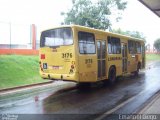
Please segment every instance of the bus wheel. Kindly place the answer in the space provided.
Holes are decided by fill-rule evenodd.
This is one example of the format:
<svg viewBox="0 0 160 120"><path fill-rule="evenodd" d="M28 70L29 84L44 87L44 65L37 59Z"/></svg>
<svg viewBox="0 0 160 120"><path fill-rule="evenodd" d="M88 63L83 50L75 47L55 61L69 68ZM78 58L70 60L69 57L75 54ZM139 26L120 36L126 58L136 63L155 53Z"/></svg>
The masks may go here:
<svg viewBox="0 0 160 120"><path fill-rule="evenodd" d="M140 62L137 66L137 69L134 73L135 76L138 76L140 67Z"/></svg>
<svg viewBox="0 0 160 120"><path fill-rule="evenodd" d="M114 67L111 67L109 71L109 82L112 86L115 82L116 80L116 71Z"/></svg>

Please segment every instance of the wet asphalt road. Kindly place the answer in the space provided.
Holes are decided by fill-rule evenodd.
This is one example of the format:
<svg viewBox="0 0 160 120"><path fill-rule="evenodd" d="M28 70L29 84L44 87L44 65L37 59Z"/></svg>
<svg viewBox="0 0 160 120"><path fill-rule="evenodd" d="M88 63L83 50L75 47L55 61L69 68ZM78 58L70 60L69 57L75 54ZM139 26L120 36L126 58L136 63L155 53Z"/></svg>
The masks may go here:
<svg viewBox="0 0 160 120"><path fill-rule="evenodd" d="M73 119L90 118L96 118L107 112L128 100L133 97L135 97L135 99L131 101L127 104L113 112L116 113L128 113L126 114L135 113L139 108L143 104L151 97L160 90L160 62L153 62L148 65L145 71L141 71L138 77L132 75L126 76L119 79L114 86L105 85L105 86L101 83L92 85L92 87L88 89L77 89L73 83L72 87L68 89L62 87L56 91L54 88L50 89L46 89L45 91L34 92L33 94L26 94L17 96L7 97L0 97L0 113L26 114L56 114L60 115L65 114L70 115L74 115ZM39 118L43 118L42 116Z"/></svg>

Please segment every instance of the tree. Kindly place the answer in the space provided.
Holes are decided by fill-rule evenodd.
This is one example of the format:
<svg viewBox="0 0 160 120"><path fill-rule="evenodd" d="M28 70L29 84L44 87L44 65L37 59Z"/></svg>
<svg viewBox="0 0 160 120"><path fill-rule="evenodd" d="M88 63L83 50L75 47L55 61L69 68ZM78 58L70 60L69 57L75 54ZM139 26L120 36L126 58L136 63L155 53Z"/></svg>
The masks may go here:
<svg viewBox="0 0 160 120"><path fill-rule="evenodd" d="M143 33L136 31L130 31L126 30L128 31L124 31L119 28L120 29L113 29L112 32L124 35L127 35L132 37L139 38L145 40L146 38L143 34Z"/></svg>
<svg viewBox="0 0 160 120"><path fill-rule="evenodd" d="M158 39L154 41L154 46L157 51L160 52L160 38L158 38Z"/></svg>
<svg viewBox="0 0 160 120"><path fill-rule="evenodd" d="M120 0L99 0L98 2L94 3L91 2L91 0L72 0L72 4L73 4L72 8L67 12L65 13L63 12L60 14L65 16L63 25L64 24L76 24L84 26L86 26L94 28L106 30L107 29L111 26L111 22L109 17L112 15L113 11L117 10L117 14L121 13L119 12L126 8L127 2L123 2ZM118 20L122 18L118 15L119 16L115 18Z"/></svg>

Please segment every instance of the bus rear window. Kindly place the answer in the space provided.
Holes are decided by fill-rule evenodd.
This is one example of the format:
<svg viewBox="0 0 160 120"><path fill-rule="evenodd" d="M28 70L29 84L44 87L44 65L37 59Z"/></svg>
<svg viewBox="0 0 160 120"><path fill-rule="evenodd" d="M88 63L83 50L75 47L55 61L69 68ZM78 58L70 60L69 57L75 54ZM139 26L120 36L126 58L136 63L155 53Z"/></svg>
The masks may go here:
<svg viewBox="0 0 160 120"><path fill-rule="evenodd" d="M43 32L42 31L40 42L40 47L52 47L56 46L69 45L73 44L73 41L72 32L71 28L59 28L57 29L48 30Z"/></svg>

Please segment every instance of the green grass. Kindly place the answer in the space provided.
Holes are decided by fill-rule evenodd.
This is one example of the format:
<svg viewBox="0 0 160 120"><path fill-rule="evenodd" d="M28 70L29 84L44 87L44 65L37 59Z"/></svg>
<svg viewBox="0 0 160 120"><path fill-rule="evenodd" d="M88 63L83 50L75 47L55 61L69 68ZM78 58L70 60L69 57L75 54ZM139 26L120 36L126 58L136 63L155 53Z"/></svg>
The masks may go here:
<svg viewBox="0 0 160 120"><path fill-rule="evenodd" d="M32 56L14 55L0 55L0 89L6 88L19 86L24 85L33 84L35 83L46 82L46 80L43 80L39 75L39 69L38 56Z"/></svg>
<svg viewBox="0 0 160 120"><path fill-rule="evenodd" d="M160 54L146 54L146 61L160 61Z"/></svg>

